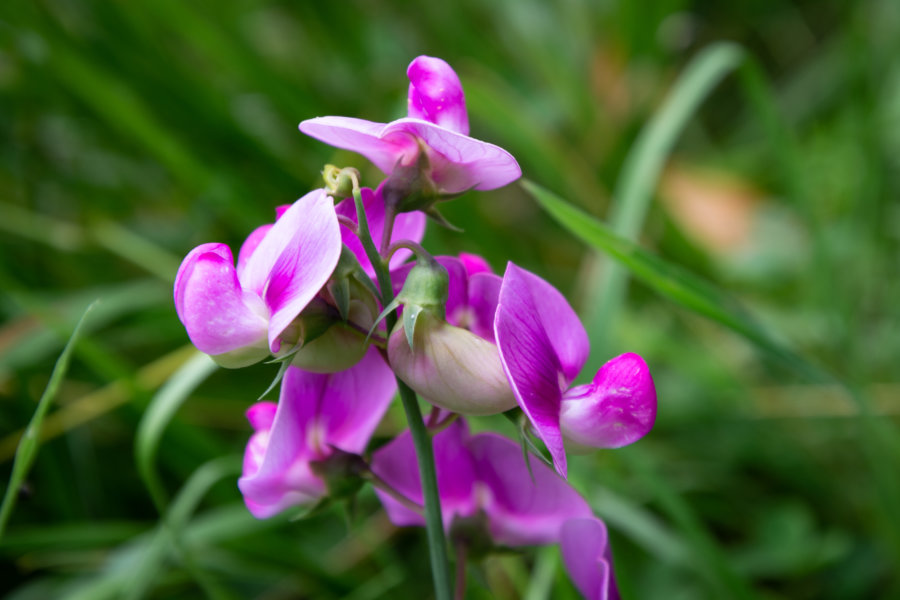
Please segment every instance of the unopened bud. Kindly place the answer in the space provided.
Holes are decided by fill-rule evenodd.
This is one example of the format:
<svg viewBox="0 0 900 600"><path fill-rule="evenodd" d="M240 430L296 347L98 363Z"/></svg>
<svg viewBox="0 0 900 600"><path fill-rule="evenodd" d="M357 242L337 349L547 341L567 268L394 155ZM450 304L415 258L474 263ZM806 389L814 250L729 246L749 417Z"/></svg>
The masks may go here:
<svg viewBox="0 0 900 600"><path fill-rule="evenodd" d="M342 199L351 196L355 185L358 185L360 175L357 169L350 167L342 168L329 164L324 167L322 174L328 194L338 199Z"/></svg>

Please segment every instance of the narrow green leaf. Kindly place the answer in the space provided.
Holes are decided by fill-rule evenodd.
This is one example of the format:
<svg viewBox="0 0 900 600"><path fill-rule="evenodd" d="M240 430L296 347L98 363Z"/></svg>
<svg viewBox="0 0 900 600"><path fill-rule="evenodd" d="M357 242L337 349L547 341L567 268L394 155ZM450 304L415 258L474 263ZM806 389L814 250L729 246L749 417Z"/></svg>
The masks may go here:
<svg viewBox="0 0 900 600"><path fill-rule="evenodd" d="M817 379L822 377L817 369L772 338L734 299L726 295L714 286L689 272L648 252L636 244L615 233L612 229L548 191L526 180L521 184L547 212L565 228L594 248L607 253L635 276L659 294L690 310L719 323L738 333L772 356Z"/></svg>
<svg viewBox="0 0 900 600"><path fill-rule="evenodd" d="M97 304L95 300L84 312L57 361L52 372L48 383L39 401L36 409L17 447L13 467L0 510L0 538L2 538L5 528L12 513L18 493L36 457L39 446L39 436L41 425L53 399L58 391L69 365L72 352L88 316Z"/></svg>
<svg viewBox="0 0 900 600"><path fill-rule="evenodd" d="M163 513L166 503L166 494L155 466L155 457L163 434L174 415L191 392L218 367L207 355L198 352L183 365L156 394L147 409L138 427L135 442L136 459L138 470L158 509Z"/></svg>

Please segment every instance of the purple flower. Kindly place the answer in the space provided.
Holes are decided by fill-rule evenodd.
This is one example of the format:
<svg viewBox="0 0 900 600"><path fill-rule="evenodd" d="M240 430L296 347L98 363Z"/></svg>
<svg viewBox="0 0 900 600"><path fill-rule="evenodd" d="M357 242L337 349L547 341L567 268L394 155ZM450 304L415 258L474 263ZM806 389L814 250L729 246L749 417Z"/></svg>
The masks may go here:
<svg viewBox="0 0 900 600"><path fill-rule="evenodd" d="M325 481L315 473L312 463L328 459L337 449L352 454L361 454L386 410L396 390L394 376L373 346L359 363L348 370L333 374L313 374L291 366L284 375L279 403L263 402L255 404L248 409L247 416L255 431L245 450L243 474L238 483L249 511L258 518L270 517L292 506L314 502L327 493Z"/></svg>
<svg viewBox="0 0 900 600"><path fill-rule="evenodd" d="M435 436L433 441L439 492L445 527L451 534L460 533L470 542L479 536L471 530L473 524L484 529L481 533L490 545L512 547L561 543L566 565L579 589L591 599L617 598L604 526L593 514L585 500L564 480L542 463L530 459L530 473L519 446L510 440L494 433L482 433L470 437L466 424L460 420ZM422 504L422 493L410 433L405 432L373 454L372 469L379 477L413 502ZM423 526L423 516L411 510L383 491L375 489L391 521L397 526Z"/></svg>
<svg viewBox="0 0 900 600"><path fill-rule="evenodd" d="M436 195L445 196L461 193L469 189L488 190L506 185L521 176L521 170L513 157L500 147L469 137L468 119L462 87L456 74L446 62L438 58L420 56L410 63L407 73L409 79L408 116L385 124L347 117L321 117L303 121L299 127L302 132L333 146L362 154L388 175L398 167L417 167L424 157L427 166L425 179Z"/></svg>
<svg viewBox="0 0 900 600"><path fill-rule="evenodd" d="M590 384L569 388L585 363L590 348L587 335L578 318L563 296L547 282L509 262L500 290L494 327L501 360L518 403L551 453L556 470L565 477L567 471L564 436L577 446L615 448L629 444L644 436L652 427L656 417L656 391L647 366L640 356L630 353L612 359L600 369Z"/></svg>
<svg viewBox="0 0 900 600"><path fill-rule="evenodd" d="M332 201L323 190L316 190L304 196L284 211L274 225L260 227L250 235L241 249L236 268L230 249L224 244L204 244L191 251L183 261L177 273L174 289L176 311L194 345L226 367L239 367L259 361L270 353L277 353L281 346L281 337L328 280L336 266L341 252L340 232Z"/></svg>
<svg viewBox="0 0 900 600"><path fill-rule="evenodd" d="M588 600L616 600L620 598L613 574L611 553L605 524L600 519L590 518L588 519L572 519L563 524L560 543L564 564L579 591Z"/></svg>

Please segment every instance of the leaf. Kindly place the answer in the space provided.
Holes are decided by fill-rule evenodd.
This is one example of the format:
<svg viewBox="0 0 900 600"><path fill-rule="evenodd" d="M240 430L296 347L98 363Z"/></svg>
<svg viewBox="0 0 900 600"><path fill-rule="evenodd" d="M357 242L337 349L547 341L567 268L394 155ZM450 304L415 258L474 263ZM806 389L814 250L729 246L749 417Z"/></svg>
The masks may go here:
<svg viewBox="0 0 900 600"><path fill-rule="evenodd" d="M0 510L0 538L2 538L6 525L12 513L18 493L34 462L39 446L39 434L45 416L53 399L56 395L68 368L72 352L82 331L88 316L97 304L96 300L89 305L81 317L55 365L47 385L40 399L33 415L17 446L13 467Z"/></svg>
<svg viewBox="0 0 900 600"><path fill-rule="evenodd" d="M163 513L166 503L166 494L155 466L155 457L163 434L174 415L191 392L211 374L218 366L206 355L198 352L183 365L162 387L153 398L138 426L135 443L135 451L138 470L158 509Z"/></svg>

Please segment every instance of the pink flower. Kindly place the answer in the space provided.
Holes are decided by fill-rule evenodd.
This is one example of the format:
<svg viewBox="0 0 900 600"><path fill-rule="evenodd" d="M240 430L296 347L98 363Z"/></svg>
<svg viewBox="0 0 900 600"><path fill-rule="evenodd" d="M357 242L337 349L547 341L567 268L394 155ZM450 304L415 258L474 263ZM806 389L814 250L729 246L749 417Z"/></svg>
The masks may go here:
<svg viewBox="0 0 900 600"><path fill-rule="evenodd" d="M341 239L333 202L322 189L306 195L287 208L275 224L259 228L250 235L241 249L236 267L230 250L226 244L209 243L198 246L187 255L177 273L174 289L176 311L194 345L226 367L238 367L256 362L280 350L282 335L328 280L336 266L341 252Z"/></svg>
<svg viewBox="0 0 900 600"><path fill-rule="evenodd" d="M509 262L500 290L494 325L500 357L518 403L549 450L557 471L564 476L567 470L564 437L577 445L596 448L615 448L629 444L644 436L653 426L656 414L656 392L648 367L640 356L630 353L613 358L599 370L590 384L570 387L587 359L589 348L587 335L577 316L562 295L551 284Z"/></svg>
<svg viewBox="0 0 900 600"><path fill-rule="evenodd" d="M435 194L444 196L462 193L468 189L489 190L508 184L522 175L515 159L501 147L469 137L468 119L462 87L456 74L446 62L438 58L420 56L410 63L407 73L409 79L408 116L385 124L347 117L321 117L303 121L299 127L302 132L330 145L362 154L386 174L392 173L396 167L415 167L424 156L427 163L426 181Z"/></svg>
<svg viewBox="0 0 900 600"><path fill-rule="evenodd" d="M396 384L392 373L375 348L370 348L365 357L350 369L334 374L313 374L291 366L284 375L279 403L263 402L255 404L248 409L247 416L255 431L245 450L243 474L238 483L249 511L258 518L270 517L292 506L314 502L327 493L325 482L315 472L311 463L326 460L334 453L334 448L353 454L361 454L394 395Z"/></svg>
<svg viewBox="0 0 900 600"><path fill-rule="evenodd" d="M481 533L491 545L512 547L561 543L566 565L579 589L592 600L617 598L605 528L582 497L560 477L541 462L530 460L530 472L519 446L510 440L493 433L482 433L470 437L466 424L460 419L433 439L437 477L445 528L453 535L458 532L470 541L480 533L471 531L473 525L485 528ZM372 470L396 490L414 502L422 504L422 493L410 433L405 432L373 454ZM423 526L424 518L383 491L375 489L391 520L397 526Z"/></svg>

